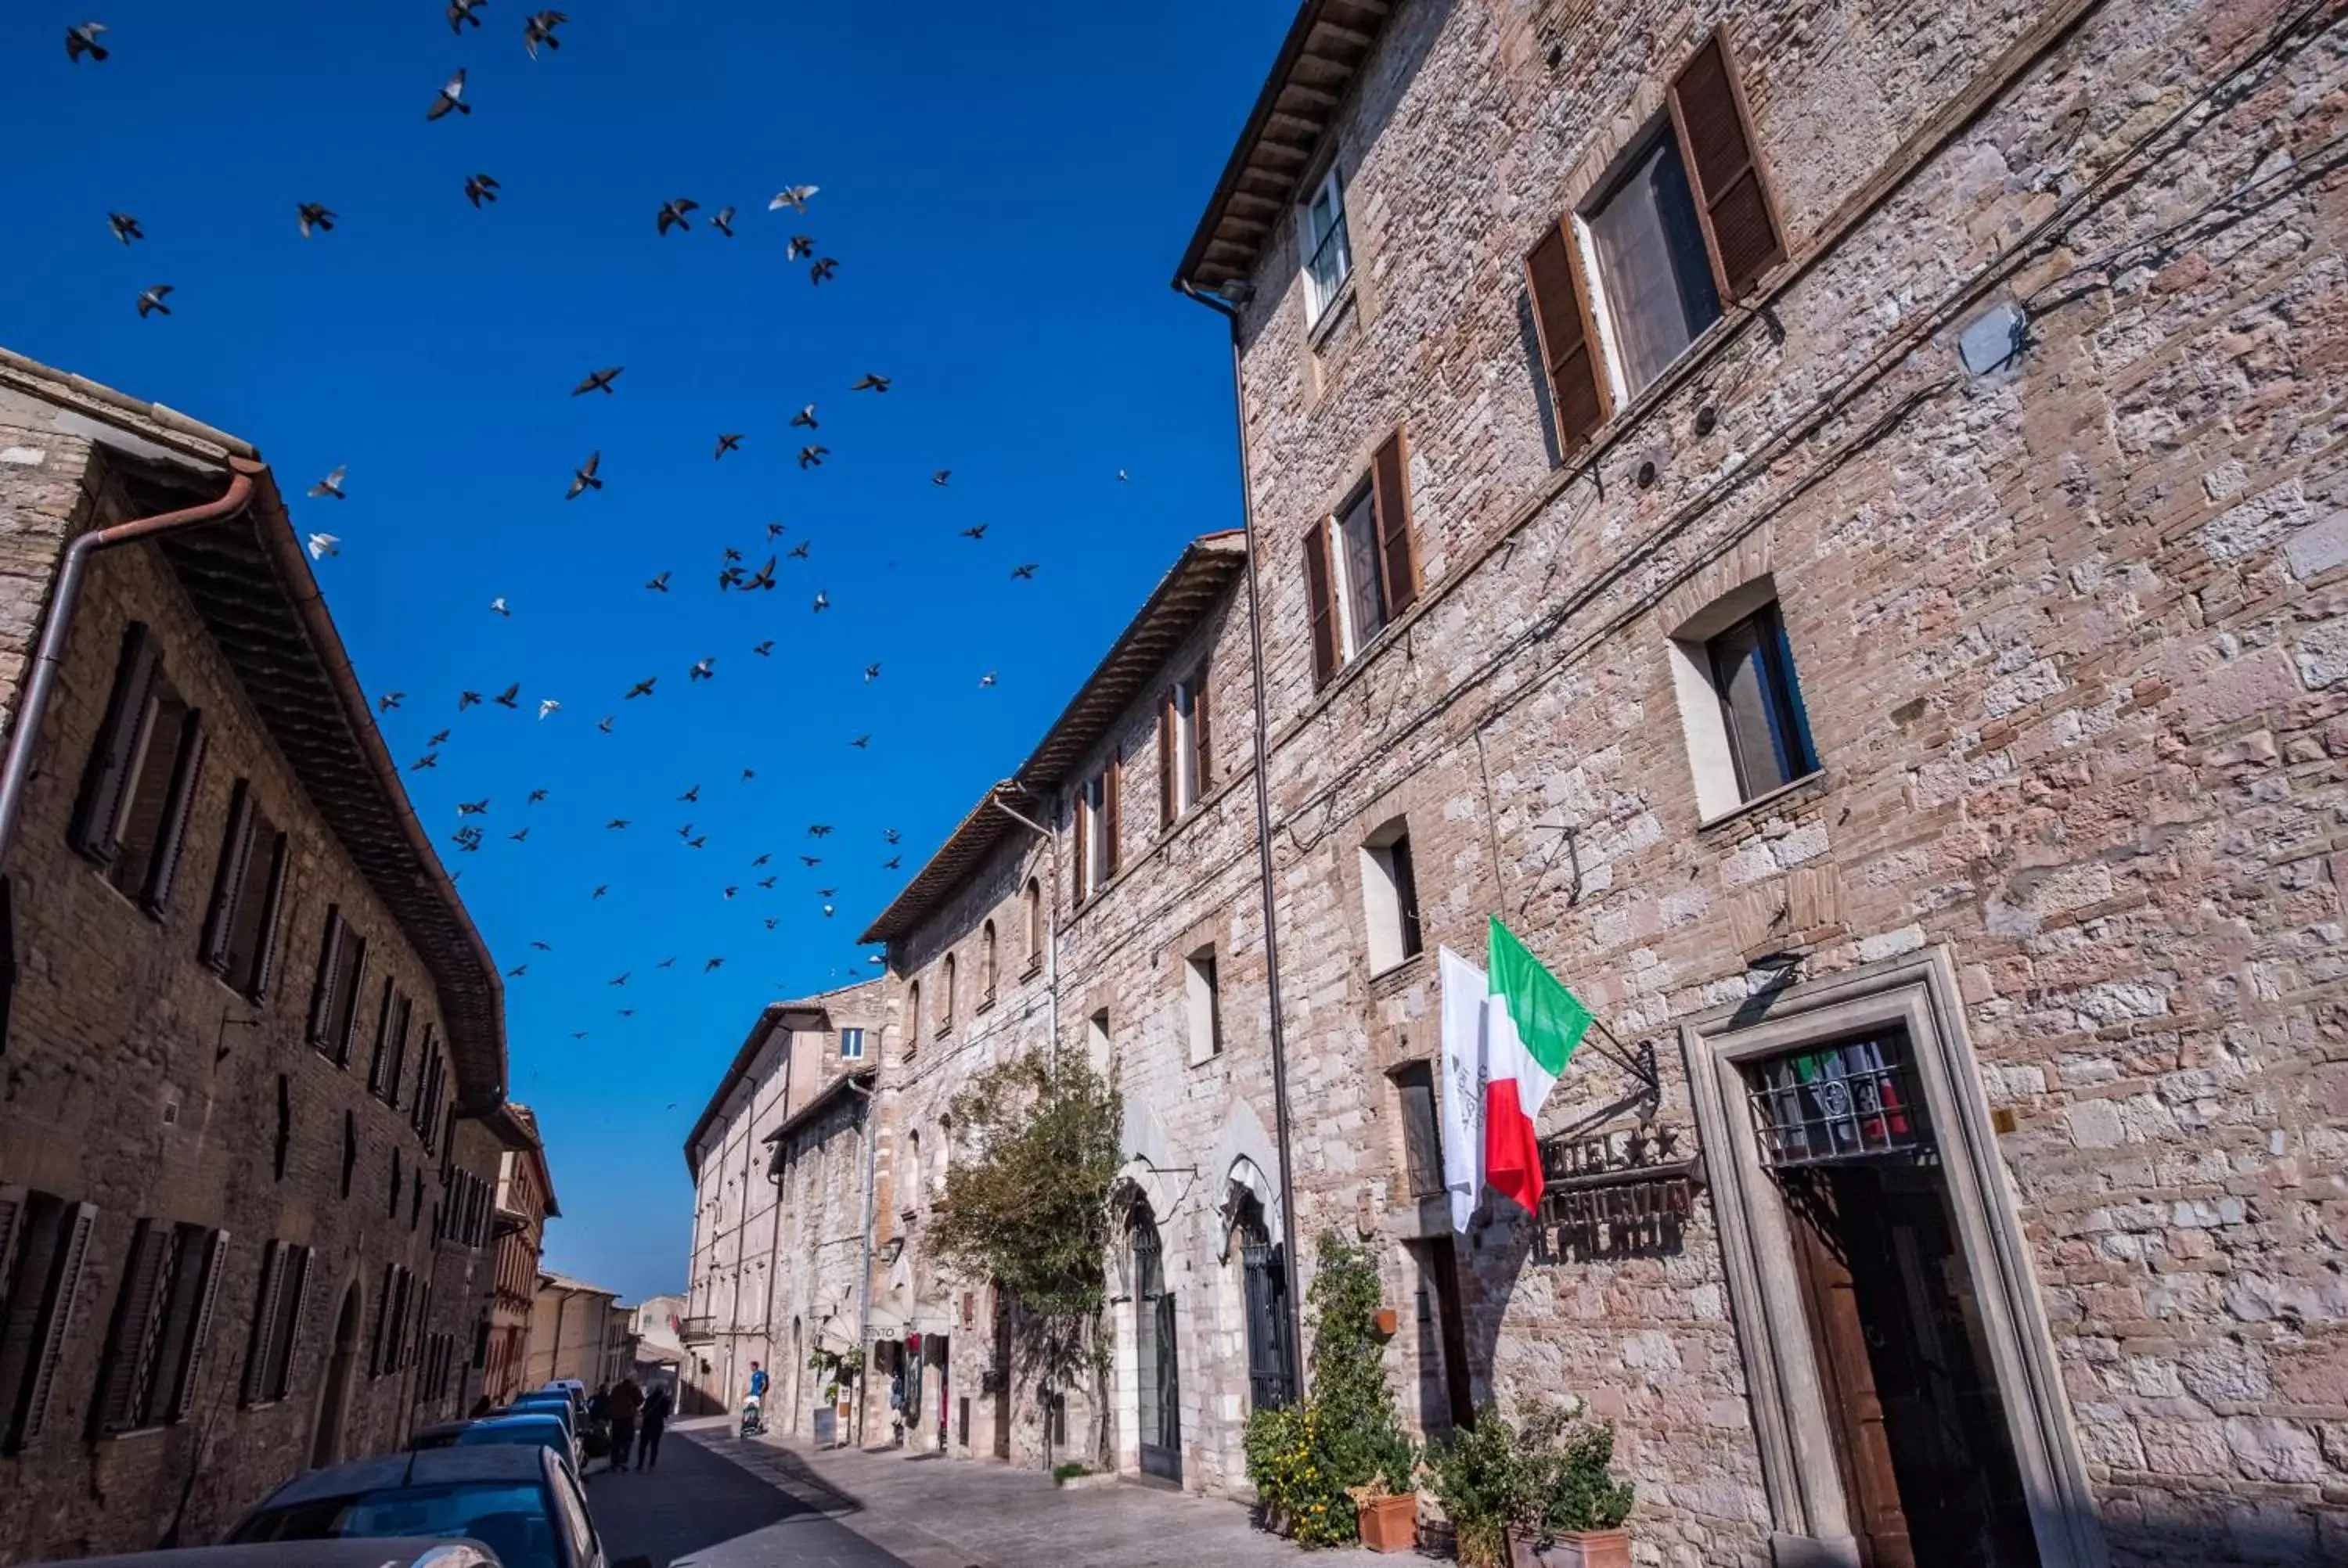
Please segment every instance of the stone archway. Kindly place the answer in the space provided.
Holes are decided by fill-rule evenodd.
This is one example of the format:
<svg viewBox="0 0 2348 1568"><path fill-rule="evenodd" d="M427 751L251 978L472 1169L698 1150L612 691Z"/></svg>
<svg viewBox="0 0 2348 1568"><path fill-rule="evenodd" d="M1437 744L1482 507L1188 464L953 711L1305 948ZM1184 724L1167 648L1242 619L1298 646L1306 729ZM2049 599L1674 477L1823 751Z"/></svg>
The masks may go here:
<svg viewBox="0 0 2348 1568"><path fill-rule="evenodd" d="M351 1384L355 1370L363 1311L359 1286L355 1278L346 1285L330 1346L313 1437L310 1464L313 1469L335 1463L342 1456Z"/></svg>

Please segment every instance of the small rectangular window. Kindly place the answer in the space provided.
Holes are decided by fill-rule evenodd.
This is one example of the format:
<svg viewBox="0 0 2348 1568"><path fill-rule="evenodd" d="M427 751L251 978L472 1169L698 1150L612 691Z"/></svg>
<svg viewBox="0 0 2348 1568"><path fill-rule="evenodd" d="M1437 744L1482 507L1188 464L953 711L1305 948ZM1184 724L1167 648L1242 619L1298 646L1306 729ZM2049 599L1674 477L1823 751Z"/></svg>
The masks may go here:
<svg viewBox="0 0 2348 1568"><path fill-rule="evenodd" d="M1344 188L1340 171L1333 165L1314 189L1301 215L1307 291L1308 325L1317 323L1341 295L1352 272L1352 258L1344 200Z"/></svg>
<svg viewBox="0 0 2348 1568"><path fill-rule="evenodd" d="M1741 797L1748 801L1816 771L1789 648L1776 604L1771 602L1707 641L1705 651Z"/></svg>
<svg viewBox="0 0 2348 1568"><path fill-rule="evenodd" d="M1217 958L1214 948L1210 944L1189 954L1184 961L1185 1002L1190 1061L1195 1065L1219 1054L1222 1047L1220 1020L1220 999Z"/></svg>
<svg viewBox="0 0 2348 1568"><path fill-rule="evenodd" d="M1425 1061L1410 1061L1395 1069L1392 1074L1399 1112L1408 1193L1416 1199L1441 1195L1445 1191L1431 1065Z"/></svg>
<svg viewBox="0 0 2348 1568"><path fill-rule="evenodd" d="M1090 1064L1097 1072L1106 1072L1110 1065L1113 1048L1108 1012L1104 1009L1092 1013L1086 1023L1087 1053Z"/></svg>
<svg viewBox="0 0 2348 1568"><path fill-rule="evenodd" d="M1410 837L1399 820L1373 834L1360 852L1369 966L1373 975L1385 973L1422 952L1421 927Z"/></svg>
<svg viewBox="0 0 2348 1568"><path fill-rule="evenodd" d="M859 1027L844 1027L839 1032L839 1053L841 1060L860 1061L865 1053L865 1030Z"/></svg>
<svg viewBox="0 0 2348 1568"><path fill-rule="evenodd" d="M1209 785L1208 719L1203 671L1169 686L1160 712L1161 828L1169 828L1202 798Z"/></svg>
<svg viewBox="0 0 2348 1568"><path fill-rule="evenodd" d="M1722 313L1711 263L1678 141L1666 124L1584 220L1596 262L1602 319L1625 400L1650 385Z"/></svg>

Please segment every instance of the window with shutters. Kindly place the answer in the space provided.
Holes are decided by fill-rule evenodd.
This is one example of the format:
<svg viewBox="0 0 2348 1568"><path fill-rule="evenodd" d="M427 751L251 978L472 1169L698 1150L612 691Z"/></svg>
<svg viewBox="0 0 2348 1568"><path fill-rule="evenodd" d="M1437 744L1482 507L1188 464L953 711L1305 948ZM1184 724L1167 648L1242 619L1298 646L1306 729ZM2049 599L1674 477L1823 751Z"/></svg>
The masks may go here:
<svg viewBox="0 0 2348 1568"><path fill-rule="evenodd" d="M46 1425L61 1357L73 1329L97 1212L92 1207L22 1187L0 1187L0 1453L17 1453L38 1440Z"/></svg>
<svg viewBox="0 0 2348 1568"><path fill-rule="evenodd" d="M1344 184L1340 170L1334 164L1317 183L1299 212L1306 287L1308 328L1317 324L1342 297L1352 276L1353 262L1344 200Z"/></svg>
<svg viewBox="0 0 2348 1568"><path fill-rule="evenodd" d="M1360 856L1369 968L1374 976L1394 969L1422 952L1421 925L1410 839L1405 820L1397 818L1381 826L1364 842Z"/></svg>
<svg viewBox="0 0 2348 1568"><path fill-rule="evenodd" d="M129 627L106 718L85 776L72 835L77 848L100 864L110 885L160 918L168 904L207 746L201 715L182 698L165 674L154 640L144 626Z"/></svg>
<svg viewBox="0 0 2348 1568"><path fill-rule="evenodd" d="M1441 1162L1432 1066L1426 1061L1412 1061L1395 1067L1389 1075L1395 1093L1404 1158L1404 1173L1407 1192L1415 1198L1439 1196L1446 1191Z"/></svg>
<svg viewBox="0 0 2348 1568"><path fill-rule="evenodd" d="M1077 897L1080 902L1104 890L1117 875L1118 859L1119 770L1114 761L1079 785L1076 801L1076 855Z"/></svg>
<svg viewBox="0 0 2348 1568"><path fill-rule="evenodd" d="M996 999L998 987L999 957L996 924L990 918L983 923L981 937L981 946L978 1010L983 1010L993 1006Z"/></svg>
<svg viewBox="0 0 2348 1568"><path fill-rule="evenodd" d="M195 1225L142 1219L133 1235L103 1357L91 1416L93 1435L112 1435L166 1424L184 1418L206 1391L203 1371L212 1307L225 1258L226 1233Z"/></svg>
<svg viewBox="0 0 2348 1568"><path fill-rule="evenodd" d="M1701 819L1715 820L1817 772L1819 764L1811 741L1792 651L1771 579L1765 576L1723 596L1676 630L1670 644L1672 664Z"/></svg>
<svg viewBox="0 0 2348 1568"><path fill-rule="evenodd" d="M1723 301L1744 299L1784 253L1781 233L1756 155L1753 132L1725 35L1715 33L1696 50L1669 88L1666 111L1633 146L1593 200L1545 232L1526 258L1526 272L1560 448L1568 455L1585 443L1609 416L1658 379L1723 313Z"/></svg>
<svg viewBox="0 0 2348 1568"><path fill-rule="evenodd" d="M399 1000L394 981L388 976L382 985L372 1052L369 1061L367 1084L369 1091L386 1101L396 1098L397 1079L393 1042Z"/></svg>
<svg viewBox="0 0 2348 1568"><path fill-rule="evenodd" d="M1335 512L1307 533L1304 551L1316 684L1325 683L1336 671L1355 658L1416 600L1418 582L1407 491L1408 452L1404 434L1397 430L1375 453L1370 473Z"/></svg>
<svg viewBox="0 0 2348 1568"><path fill-rule="evenodd" d="M1031 877L1026 883L1023 897L1025 914L1026 957L1023 978L1032 978L1042 970L1045 960L1047 932L1045 920L1043 892L1038 878Z"/></svg>
<svg viewBox="0 0 2348 1568"><path fill-rule="evenodd" d="M910 1058L922 1037L922 991L920 980L916 979L909 983L906 1006L906 1054Z"/></svg>
<svg viewBox="0 0 2348 1568"><path fill-rule="evenodd" d="M249 780L239 780L232 794L229 824L218 867L201 947L202 960L239 993L257 1001L266 997L279 909L286 874L287 837L272 825L260 806Z"/></svg>
<svg viewBox="0 0 2348 1568"><path fill-rule="evenodd" d="M1203 669L1170 685L1160 706L1159 732L1161 785L1161 828L1168 831L1204 796L1210 780L1208 744L1208 715Z"/></svg>
<svg viewBox="0 0 2348 1568"><path fill-rule="evenodd" d="M340 1184L340 1196L347 1200L352 1194L355 1171L358 1154L358 1145L355 1113L346 1108L345 1114L343 1147Z"/></svg>
<svg viewBox="0 0 2348 1568"><path fill-rule="evenodd" d="M1183 961L1185 1018L1189 1062L1194 1065L1209 1061L1221 1052L1220 994L1217 953L1211 942L1188 953Z"/></svg>
<svg viewBox="0 0 2348 1568"><path fill-rule="evenodd" d="M944 958L941 966L938 988L938 1034L942 1038L951 1034L954 1027L957 987L957 958L950 951Z"/></svg>
<svg viewBox="0 0 2348 1568"><path fill-rule="evenodd" d="M339 1064L347 1065L366 957L366 941L346 924L336 907L329 907L314 989L309 1032L311 1043Z"/></svg>

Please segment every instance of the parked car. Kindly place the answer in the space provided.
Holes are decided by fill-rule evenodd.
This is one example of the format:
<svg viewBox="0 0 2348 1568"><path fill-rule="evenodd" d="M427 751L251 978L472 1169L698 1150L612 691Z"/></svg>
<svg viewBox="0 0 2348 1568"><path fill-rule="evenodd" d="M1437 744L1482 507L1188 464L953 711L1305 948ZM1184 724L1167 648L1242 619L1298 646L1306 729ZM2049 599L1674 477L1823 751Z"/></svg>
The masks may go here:
<svg viewBox="0 0 2348 1568"><path fill-rule="evenodd" d="M327 1542L277 1542L198 1547L77 1559L69 1563L27 1564L23 1568L503 1568L495 1554L479 1542L462 1540L423 1542L412 1539L352 1538Z"/></svg>
<svg viewBox="0 0 2348 1568"><path fill-rule="evenodd" d="M489 1444L539 1444L556 1453L577 1472L578 1456L573 1440L560 1416L552 1411L522 1411L439 1424L421 1430L412 1436L407 1446L412 1450Z"/></svg>
<svg viewBox="0 0 2348 1568"><path fill-rule="evenodd" d="M581 1442L584 1423L582 1419L561 1396L551 1394L526 1394L520 1396L510 1405L499 1409L491 1413L498 1416L530 1414L553 1418L561 1422L575 1450Z"/></svg>
<svg viewBox="0 0 2348 1568"><path fill-rule="evenodd" d="M578 1378L561 1378L550 1381L541 1391L559 1391L567 1394L582 1411L588 1396L586 1385Z"/></svg>
<svg viewBox="0 0 2348 1568"><path fill-rule="evenodd" d="M228 1534L228 1543L330 1541L351 1537L469 1539L489 1546L503 1568L652 1568L648 1557L613 1564L606 1558L576 1475L548 1449L535 1445L449 1446L366 1460L311 1471L284 1484L245 1515Z"/></svg>

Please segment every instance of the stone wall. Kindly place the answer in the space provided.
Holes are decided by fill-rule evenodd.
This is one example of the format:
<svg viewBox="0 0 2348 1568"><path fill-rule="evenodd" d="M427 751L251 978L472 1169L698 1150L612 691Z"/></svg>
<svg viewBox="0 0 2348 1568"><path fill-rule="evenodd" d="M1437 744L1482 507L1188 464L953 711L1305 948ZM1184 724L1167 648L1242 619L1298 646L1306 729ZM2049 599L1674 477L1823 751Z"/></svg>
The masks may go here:
<svg viewBox="0 0 2348 1568"><path fill-rule="evenodd" d="M397 927L316 816L171 576L149 547L130 547L95 559L37 748L25 818L5 867L13 904L15 974L0 1062L0 1183L94 1205L98 1214L44 1430L24 1451L0 1458L0 1556L16 1559L153 1546L171 1522L191 1472L181 1536L206 1540L271 1488L311 1463L321 1396L342 1323L355 1364L340 1452L394 1449L417 1416L418 1358L376 1378L366 1368L386 1266L409 1269L418 1288L438 1278L432 1222L441 1190L440 1157L412 1129L407 1099L395 1108L366 1091L376 1008L366 996L352 1070L306 1044L307 1014L327 907L337 905L370 941L370 992L389 973L417 1007L411 1043L438 1018L429 978ZM150 918L67 845L67 820L110 693L126 623L136 618L154 630L174 683L204 712L211 740L169 907ZM193 1408L184 1421L119 1437L90 1438L89 1413L127 1252L142 1217L225 1230L228 1237ZM22 659L42 600L40 540L123 515L120 497L91 440L14 415L0 435L0 514L11 551L4 622L9 659ZM199 939L236 781L247 778L290 841L271 993L258 1005L230 990L199 960ZM264 1243L315 1249L286 1399L251 1409L239 1403ZM471 1294L462 1283L436 1297L434 1317ZM463 1138L456 1158L485 1161L479 1139ZM345 1127L356 1150L345 1192Z"/></svg>

